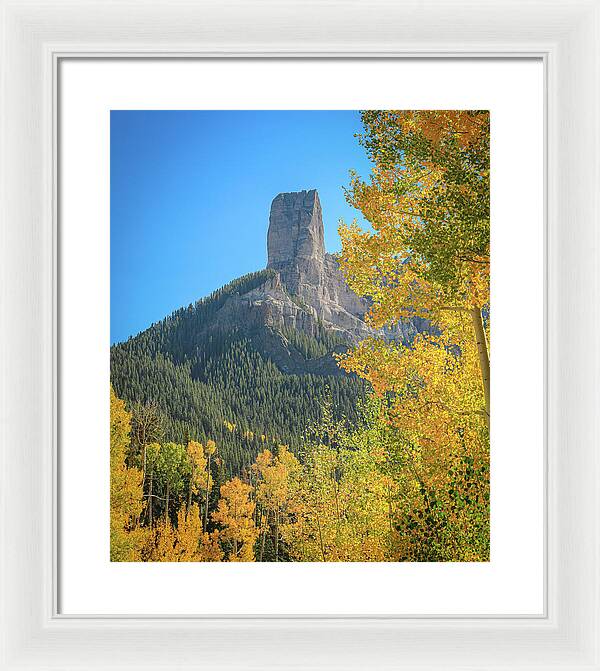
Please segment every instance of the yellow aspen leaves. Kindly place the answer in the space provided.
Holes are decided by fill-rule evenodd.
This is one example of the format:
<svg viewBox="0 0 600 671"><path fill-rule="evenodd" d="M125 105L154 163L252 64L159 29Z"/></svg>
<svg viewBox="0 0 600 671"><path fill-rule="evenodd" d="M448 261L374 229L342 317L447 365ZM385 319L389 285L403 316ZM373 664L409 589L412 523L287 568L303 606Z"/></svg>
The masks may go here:
<svg viewBox="0 0 600 671"><path fill-rule="evenodd" d="M220 487L221 496L217 509L212 515L212 519L222 527L220 537L227 547L227 561L254 561L254 544L258 535L253 516L256 504L251 500L250 495L252 490L251 486L243 482L238 478L234 478Z"/></svg>
<svg viewBox="0 0 600 671"><path fill-rule="evenodd" d="M144 540L143 533L139 526L139 521L144 509L144 502L142 486L143 474L138 468L126 468L125 458L130 439L131 425L131 415L126 411L124 402L116 397L111 386L110 393L110 552L111 561L138 561Z"/></svg>

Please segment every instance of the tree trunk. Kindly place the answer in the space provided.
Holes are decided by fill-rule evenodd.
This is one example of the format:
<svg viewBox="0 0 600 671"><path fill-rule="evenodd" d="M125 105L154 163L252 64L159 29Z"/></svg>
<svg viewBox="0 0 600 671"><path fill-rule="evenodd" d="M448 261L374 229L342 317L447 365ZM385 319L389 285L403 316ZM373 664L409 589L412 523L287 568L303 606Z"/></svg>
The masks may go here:
<svg viewBox="0 0 600 671"><path fill-rule="evenodd" d="M317 524L319 536L320 547L323 560L323 562L326 562L326 556L324 548L322 534L321 530L320 517L318 512L317 511L316 516Z"/></svg>
<svg viewBox="0 0 600 671"><path fill-rule="evenodd" d="M165 520L166 522L169 518L169 507L170 487L168 483L167 485L166 495L165 514Z"/></svg>
<svg viewBox="0 0 600 671"><path fill-rule="evenodd" d="M470 310L479 358L480 369L485 399L485 415L486 425L489 429L490 423L490 364L485 332L480 308L474 308Z"/></svg>
<svg viewBox="0 0 600 671"><path fill-rule="evenodd" d="M279 548L278 543L279 515L279 510L277 510L275 516L275 530L274 528L275 534L275 562L278 562L278 550Z"/></svg>
<svg viewBox="0 0 600 671"><path fill-rule="evenodd" d="M262 562L263 560L265 545L267 533L268 521L268 513L267 511L266 520L263 525L262 512L261 515L261 527L263 527L262 531L262 535L260 553L259 561Z"/></svg>
<svg viewBox="0 0 600 671"><path fill-rule="evenodd" d="M393 534L394 529L393 526L392 502L391 491L389 484L388 483L387 487L388 503L388 516L389 522L390 534Z"/></svg>
<svg viewBox="0 0 600 671"><path fill-rule="evenodd" d="M192 503L192 492L194 477L194 471L192 468L192 472L190 476L190 481L188 494L188 498L186 510L186 514L185 516L187 521L187 515L191 507Z"/></svg>
<svg viewBox="0 0 600 671"><path fill-rule="evenodd" d="M148 515L149 522L149 526L152 527L153 521L153 474L151 471L149 478L149 483L148 510L149 514Z"/></svg>
<svg viewBox="0 0 600 671"><path fill-rule="evenodd" d="M211 456L209 453L207 460L207 468L206 489L205 510L203 527L203 531L207 531L208 514L209 496L210 469Z"/></svg>

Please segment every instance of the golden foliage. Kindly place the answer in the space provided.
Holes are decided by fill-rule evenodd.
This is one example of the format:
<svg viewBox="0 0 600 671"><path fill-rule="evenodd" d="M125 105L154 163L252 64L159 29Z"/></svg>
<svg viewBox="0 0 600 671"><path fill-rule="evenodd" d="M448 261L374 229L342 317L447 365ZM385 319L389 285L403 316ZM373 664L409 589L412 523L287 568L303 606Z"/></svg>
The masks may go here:
<svg viewBox="0 0 600 671"><path fill-rule="evenodd" d="M362 139L375 163L370 182L364 182L355 174L347 195L349 201L371 224L372 232L362 231L355 225L339 225L342 242L341 266L351 287L360 295L370 295L374 301L371 318L376 327L395 321L398 317L418 315L436 320L441 312L449 307L480 308L489 303L489 114L485 112L455 111L380 111L363 114L366 131Z"/></svg>
<svg viewBox="0 0 600 671"><path fill-rule="evenodd" d="M411 359L421 375L433 384L437 349L446 348L477 364L462 368L475 371L482 389L480 409L488 425L490 412L489 345L490 260L489 209L489 114L485 112L457 111L383 111L363 113L366 133L362 140L375 162L371 181L367 184L354 175L348 199L371 224L373 231L362 231L356 224L339 226L342 245L340 264L350 286L356 293L372 298L369 320L377 328L404 318L419 317L430 321L432 333L442 333L441 338L431 337L417 342L422 364L430 355L432 364L420 368L415 353ZM380 394L385 389L392 391L404 373L402 364L394 373L393 368L399 357L393 345L370 343L362 344L358 351L343 358L343 366L369 379ZM465 400L464 412L472 412L472 384L456 396ZM453 359L444 356L445 363L454 368ZM442 386L448 379L447 375L439 378Z"/></svg>
<svg viewBox="0 0 600 671"><path fill-rule="evenodd" d="M150 553L150 561L175 562L220 562L223 558L223 554L219 544L219 532L215 530L210 534L202 532L202 522L198 506L194 503L187 512L184 505L179 509L177 517L177 526L173 526L169 519L161 519L155 530L154 546Z"/></svg>
<svg viewBox="0 0 600 671"><path fill-rule="evenodd" d="M486 559L489 552L489 284L490 280L489 213L489 114L484 112L453 111L388 111L363 114L366 132L362 139L376 165L369 184L354 176L348 198L370 223L373 231L361 231L356 224L339 226L342 242L341 267L352 289L374 301L369 320L378 328L403 318L420 317L429 320L431 330L417 335L409 348L371 337L338 359L341 367L369 381L377 395L388 403L383 419L398 436L394 455L403 465L398 475L403 503L402 523L410 532L399 535L399 559Z"/></svg>
<svg viewBox="0 0 600 671"><path fill-rule="evenodd" d="M267 449L260 453L251 469L257 478L256 499L259 506L260 545L259 562L263 560L267 535L271 534L274 548L274 560L279 562L281 528L286 522L293 509L293 504L291 498L291 483L300 471L300 463L285 445L279 445L276 457Z"/></svg>
<svg viewBox="0 0 600 671"><path fill-rule="evenodd" d="M190 469L189 482L189 493L188 506L191 506L191 499L192 495L204 495L212 489L213 481L210 473L208 460L212 455L216 449L215 441L208 441L206 447L196 441L189 441L186 450Z"/></svg>
<svg viewBox="0 0 600 671"><path fill-rule="evenodd" d="M131 429L131 415L126 411L124 402L116 397L111 386L110 394L110 561L138 561L144 540L143 533L138 525L144 506L142 484L143 474L138 469L126 467L125 460Z"/></svg>
<svg viewBox="0 0 600 671"><path fill-rule="evenodd" d="M254 561L254 545L258 533L254 522L253 515L255 508L255 504L250 497L252 490L251 486L243 482L238 478L234 478L221 486L220 491L221 497L219 501L217 510L212 514L212 519L221 526L220 538L228 548L227 561Z"/></svg>

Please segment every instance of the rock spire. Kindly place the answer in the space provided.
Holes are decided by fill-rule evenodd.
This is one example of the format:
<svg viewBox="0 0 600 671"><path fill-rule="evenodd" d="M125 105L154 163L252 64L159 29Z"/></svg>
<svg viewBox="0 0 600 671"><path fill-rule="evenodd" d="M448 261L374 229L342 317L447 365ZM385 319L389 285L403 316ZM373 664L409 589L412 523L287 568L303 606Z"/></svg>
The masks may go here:
<svg viewBox="0 0 600 671"><path fill-rule="evenodd" d="M283 284L294 294L302 293L302 287L306 285L315 287L322 283L325 259L324 234L321 205L317 191L312 190L288 193L282 193L276 196L271 205L267 242L268 260L267 267L275 270L280 274Z"/></svg>

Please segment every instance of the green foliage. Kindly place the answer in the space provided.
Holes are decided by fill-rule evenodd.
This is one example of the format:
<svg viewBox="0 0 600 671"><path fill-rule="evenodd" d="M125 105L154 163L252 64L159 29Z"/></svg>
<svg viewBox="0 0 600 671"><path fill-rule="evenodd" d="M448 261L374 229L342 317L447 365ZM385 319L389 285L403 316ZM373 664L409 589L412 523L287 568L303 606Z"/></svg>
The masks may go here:
<svg viewBox="0 0 600 671"><path fill-rule="evenodd" d="M154 443L146 446L146 477L135 467L126 468L124 456L129 438L129 416L122 401L111 396L111 559L123 561L316 561L489 561L489 454L482 440L483 450L475 454L459 448L429 465L407 435L393 424L387 399L371 395L358 405L359 420L354 428L334 418L331 401L323 403L321 418L308 433L298 459L283 445L261 451L253 465L238 478L225 478L218 449L212 457L212 487L209 498L208 527L204 532L198 504L190 504L189 492L194 477L204 479L206 460L197 461L203 474L193 473L194 444ZM153 502L153 516L140 525L143 496Z"/></svg>
<svg viewBox="0 0 600 671"><path fill-rule="evenodd" d="M404 110L366 111L361 114L364 130L359 139L374 164L395 178L387 182L388 193L395 196L395 202L405 204L409 202L414 206L407 209L419 223L404 242L413 255L427 261L426 277L450 288L463 282L464 263L489 263L490 235L490 112L478 110L409 112ZM378 216L386 216L390 209L387 205L386 212Z"/></svg>
<svg viewBox="0 0 600 671"><path fill-rule="evenodd" d="M169 502L172 497L180 497L184 490L186 477L189 481L190 471L190 467L186 457L185 446L170 442L162 445L159 452L156 466L157 480L157 486L160 487L165 494L165 509L167 516L169 513Z"/></svg>
<svg viewBox="0 0 600 671"><path fill-rule="evenodd" d="M286 338L290 345L299 352L306 360L315 359L326 355L337 349L346 349L348 344L346 338L334 331L328 330L319 322L315 336L311 336L297 329L285 327L282 331L282 335Z"/></svg>
<svg viewBox="0 0 600 671"><path fill-rule="evenodd" d="M391 423L387 401L372 395L360 406L360 421L352 430L333 419L330 409L325 406L322 420L311 432L311 437L301 455L301 469L294 473L288 486L287 518L282 520L283 550L279 556L291 561L488 561L490 550L489 483L489 455L486 442L481 453L470 454L464 449L440 458L439 463L427 464L404 433Z"/></svg>
<svg viewBox="0 0 600 671"><path fill-rule="evenodd" d="M149 414L153 420L151 429L161 440L180 443L196 440L204 444L208 439L216 440L226 475L237 475L250 466L265 443L289 445L295 451L300 446L305 427L319 420L322 402L328 397L332 398L337 417L345 417L351 422L356 419L355 401L364 395L365 384L354 376L342 375L331 376L284 374L264 355L251 335L236 331L226 333L208 328L211 319L229 296L244 293L258 286L271 276L272 271L263 271L240 278L192 306L179 310L137 336L111 348L111 381L117 394L134 408L134 417L141 417L136 426ZM320 326L314 338L287 329L284 335L292 346L306 358L319 357L342 345L343 339ZM141 447L137 440L138 460L131 463L141 464Z"/></svg>

